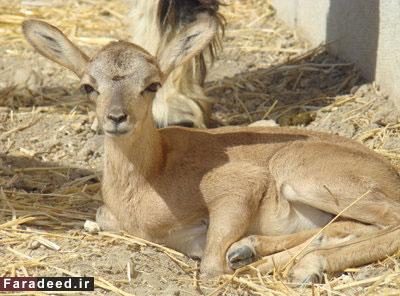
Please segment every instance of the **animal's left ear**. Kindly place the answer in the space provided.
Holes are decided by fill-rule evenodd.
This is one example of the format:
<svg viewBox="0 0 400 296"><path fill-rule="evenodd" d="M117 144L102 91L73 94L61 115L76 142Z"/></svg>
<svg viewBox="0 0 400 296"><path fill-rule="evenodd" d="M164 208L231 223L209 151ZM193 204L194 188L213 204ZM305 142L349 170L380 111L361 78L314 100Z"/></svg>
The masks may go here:
<svg viewBox="0 0 400 296"><path fill-rule="evenodd" d="M172 70L199 54L203 49L207 47L217 33L218 22L212 18L205 18L191 24L183 29L166 47L162 52L158 53L157 59L164 76L165 80Z"/></svg>

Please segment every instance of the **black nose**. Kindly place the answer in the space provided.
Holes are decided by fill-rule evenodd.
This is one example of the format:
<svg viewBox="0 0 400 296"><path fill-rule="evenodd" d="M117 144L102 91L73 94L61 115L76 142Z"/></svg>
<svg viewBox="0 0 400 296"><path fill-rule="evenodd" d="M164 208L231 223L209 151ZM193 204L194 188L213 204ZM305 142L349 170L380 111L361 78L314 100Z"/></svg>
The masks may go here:
<svg viewBox="0 0 400 296"><path fill-rule="evenodd" d="M118 109L113 109L108 113L107 118L114 122L114 124L119 124L126 121L127 120L127 116L122 110Z"/></svg>

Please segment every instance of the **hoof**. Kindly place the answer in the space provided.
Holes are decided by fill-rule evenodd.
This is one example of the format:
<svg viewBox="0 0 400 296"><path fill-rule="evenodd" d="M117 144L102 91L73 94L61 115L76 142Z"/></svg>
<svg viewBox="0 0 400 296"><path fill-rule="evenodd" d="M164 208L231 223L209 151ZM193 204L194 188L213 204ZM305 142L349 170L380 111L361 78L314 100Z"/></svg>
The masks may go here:
<svg viewBox="0 0 400 296"><path fill-rule="evenodd" d="M314 273L312 274L306 275L300 278L295 278L297 277L290 276L290 282L297 283L298 285L298 287L310 287L313 283L318 284L323 283L323 278L322 273L320 274Z"/></svg>
<svg viewBox="0 0 400 296"><path fill-rule="evenodd" d="M298 283L302 286L308 286L314 283L323 283L323 274L326 269L327 265L326 259L322 256L314 252L308 254L299 261L293 268L290 274L289 280L294 283Z"/></svg>
<svg viewBox="0 0 400 296"><path fill-rule="evenodd" d="M235 270L236 269L243 267L251 263L255 260L256 256L255 253L252 248L246 245L241 245L240 247L234 248L231 247L229 251L227 253L226 260L229 267Z"/></svg>

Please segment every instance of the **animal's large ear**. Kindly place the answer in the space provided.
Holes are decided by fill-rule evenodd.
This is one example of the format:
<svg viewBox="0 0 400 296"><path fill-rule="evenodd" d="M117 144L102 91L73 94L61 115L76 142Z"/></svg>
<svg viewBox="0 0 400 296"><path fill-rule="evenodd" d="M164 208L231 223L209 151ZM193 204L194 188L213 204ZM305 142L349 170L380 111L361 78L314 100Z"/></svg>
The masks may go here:
<svg viewBox="0 0 400 296"><path fill-rule="evenodd" d="M25 20L22 24L23 33L28 42L42 55L62 65L76 73L80 78L87 64L89 58L76 46L57 28L43 21L35 20Z"/></svg>
<svg viewBox="0 0 400 296"><path fill-rule="evenodd" d="M162 52L158 53L157 59L164 76L164 80L169 75L171 71L197 55L206 47L207 47L217 33L217 28L218 24L216 20L212 18L204 18L186 27L174 38L171 41Z"/></svg>

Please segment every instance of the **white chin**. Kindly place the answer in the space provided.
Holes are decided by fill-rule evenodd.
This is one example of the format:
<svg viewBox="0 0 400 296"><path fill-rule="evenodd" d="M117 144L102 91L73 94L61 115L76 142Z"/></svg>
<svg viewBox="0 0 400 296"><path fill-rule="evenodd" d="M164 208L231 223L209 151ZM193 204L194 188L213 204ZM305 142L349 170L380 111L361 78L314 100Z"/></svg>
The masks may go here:
<svg viewBox="0 0 400 296"><path fill-rule="evenodd" d="M105 131L105 134L110 137L118 138L123 137L129 134L129 131Z"/></svg>

